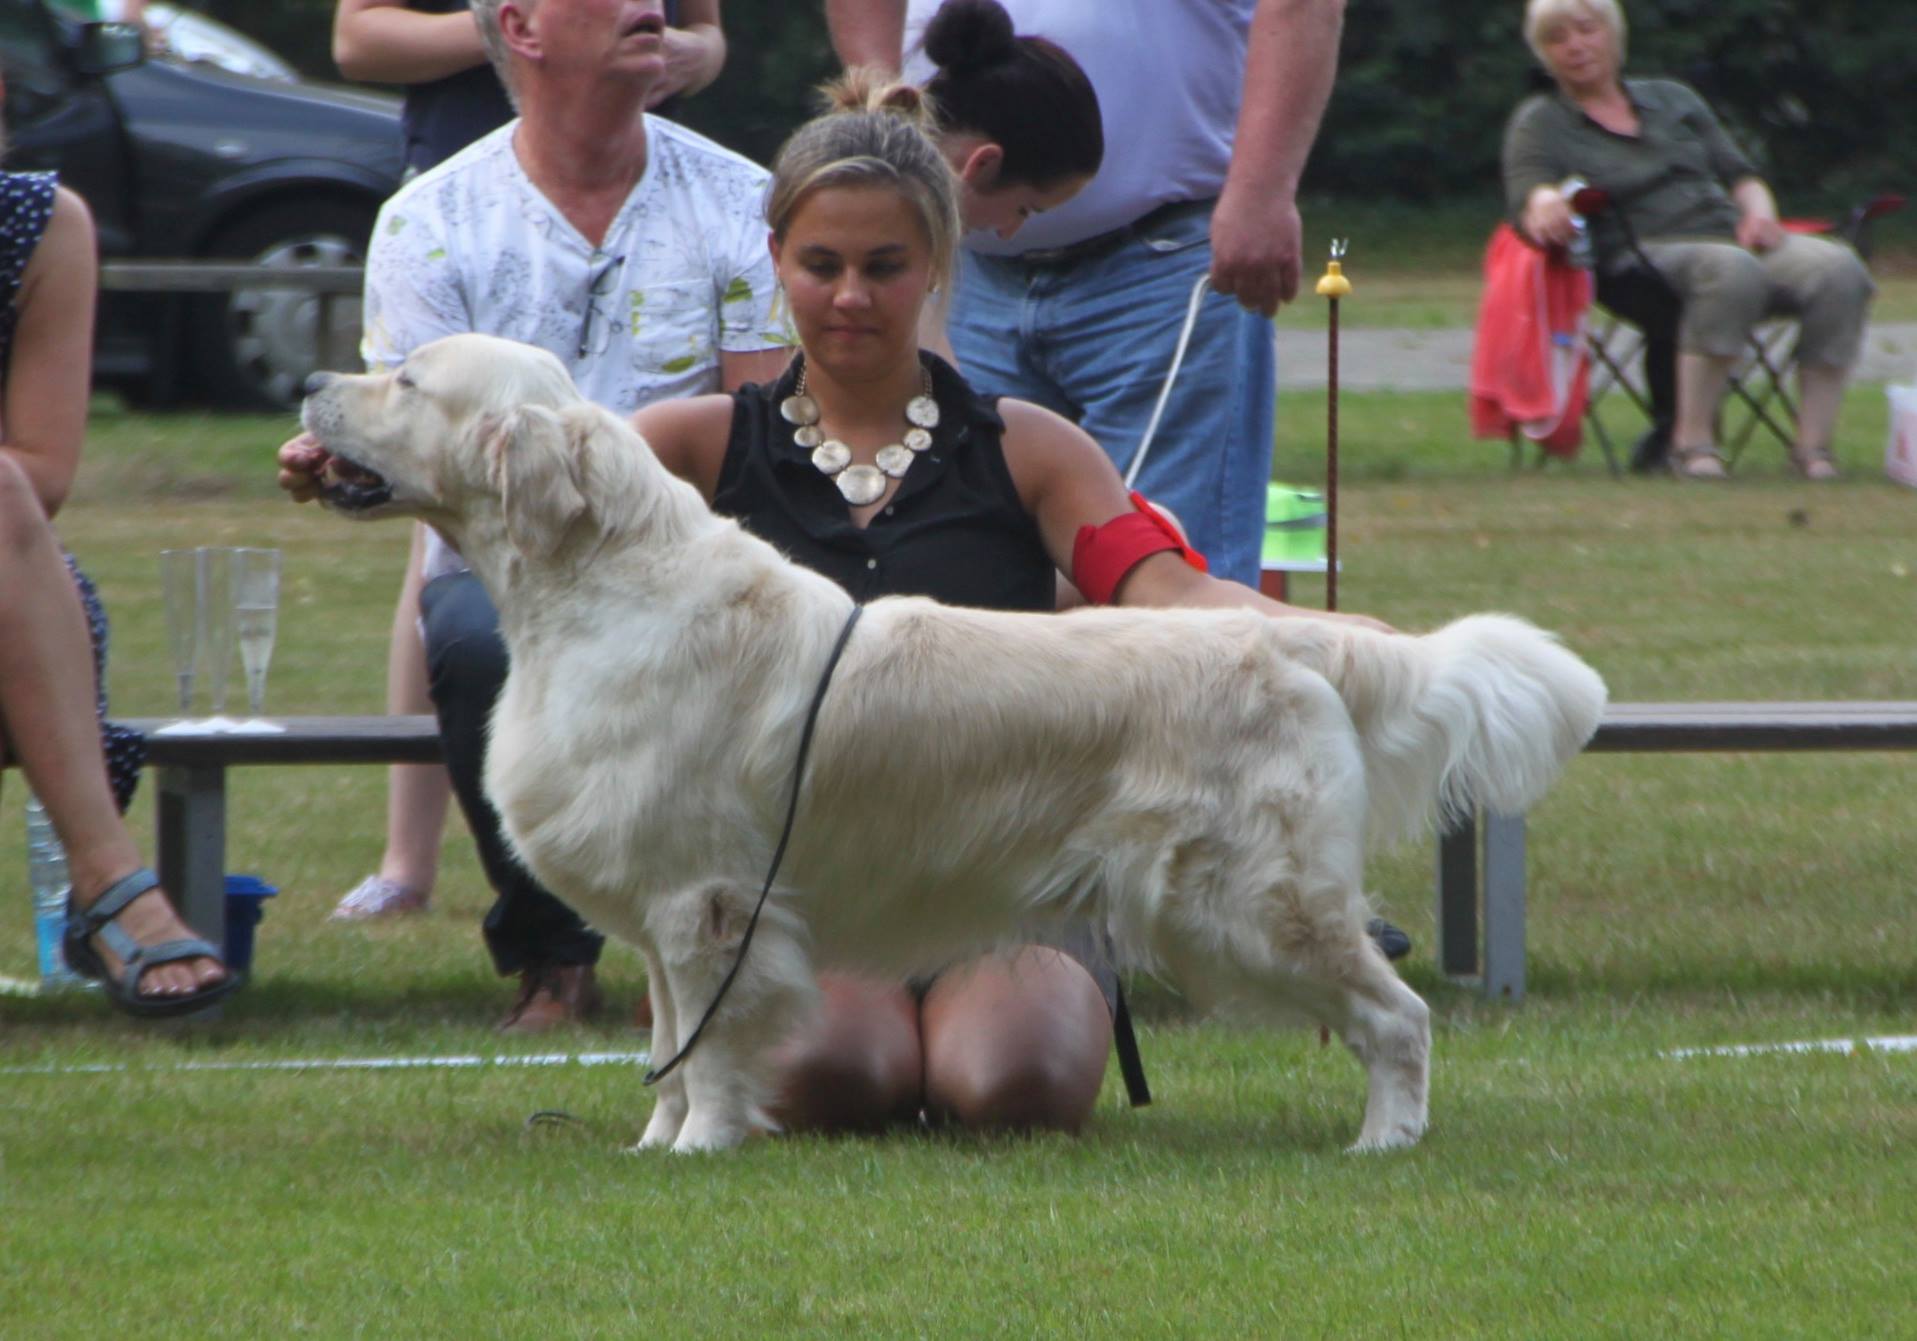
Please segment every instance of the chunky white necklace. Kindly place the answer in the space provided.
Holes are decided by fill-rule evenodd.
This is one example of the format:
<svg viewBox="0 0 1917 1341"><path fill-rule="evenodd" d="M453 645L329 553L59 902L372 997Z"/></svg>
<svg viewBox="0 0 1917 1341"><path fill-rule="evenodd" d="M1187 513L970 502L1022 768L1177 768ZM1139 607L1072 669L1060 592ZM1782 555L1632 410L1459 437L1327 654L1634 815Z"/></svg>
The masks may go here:
<svg viewBox="0 0 1917 1341"><path fill-rule="evenodd" d="M821 411L817 401L806 390L806 369L802 367L794 393L780 402L780 417L794 426L793 439L797 445L809 451L812 465L834 482L844 498L855 507L873 503L884 494L887 478L903 478L916 455L929 449L933 441L930 430L938 426L941 417L928 370L921 366L921 392L908 402L903 413L908 425L901 441L880 448L873 464L853 464L851 448L842 441L826 437L820 425Z"/></svg>

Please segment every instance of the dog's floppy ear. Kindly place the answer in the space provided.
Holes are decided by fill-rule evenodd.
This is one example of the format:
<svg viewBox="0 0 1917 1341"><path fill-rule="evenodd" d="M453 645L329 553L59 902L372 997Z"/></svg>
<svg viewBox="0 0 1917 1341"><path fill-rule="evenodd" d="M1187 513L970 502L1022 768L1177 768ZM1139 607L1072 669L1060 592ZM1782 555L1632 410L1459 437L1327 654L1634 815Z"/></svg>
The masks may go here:
<svg viewBox="0 0 1917 1341"><path fill-rule="evenodd" d="M573 436L559 415L542 407L528 406L511 410L492 428L487 444L491 478L500 495L509 541L521 552L531 558L548 558L556 551L570 525L587 511L588 502L578 486Z"/></svg>

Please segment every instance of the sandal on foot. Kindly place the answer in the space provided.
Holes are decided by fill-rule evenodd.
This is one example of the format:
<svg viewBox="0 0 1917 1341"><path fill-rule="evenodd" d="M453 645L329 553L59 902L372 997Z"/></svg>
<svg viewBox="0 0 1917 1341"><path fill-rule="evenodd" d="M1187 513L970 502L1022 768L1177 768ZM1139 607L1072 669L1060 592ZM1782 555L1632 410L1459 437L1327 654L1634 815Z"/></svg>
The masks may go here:
<svg viewBox="0 0 1917 1341"><path fill-rule="evenodd" d="M196 1013L223 999L239 986L239 975L228 969L224 978L181 996L140 994L139 981L146 971L164 964L200 958L221 959L221 955L210 943L196 936L143 945L116 924L114 919L139 897L159 887L160 881L150 868L141 868L113 883L86 910L77 909L69 896L67 921L63 941L68 966L85 977L100 981L112 1005L128 1014L146 1019ZM93 940L97 937L123 964L118 978L113 978Z"/></svg>
<svg viewBox="0 0 1917 1341"><path fill-rule="evenodd" d="M1791 449L1790 460L1793 468L1800 477L1812 481L1827 481L1836 479L1839 475L1830 449Z"/></svg>
<svg viewBox="0 0 1917 1341"><path fill-rule="evenodd" d="M1681 479L1706 480L1722 480L1728 478L1728 470L1722 454L1713 444L1687 447L1673 445L1667 458L1673 475Z"/></svg>
<svg viewBox="0 0 1917 1341"><path fill-rule="evenodd" d="M361 921L425 911L430 897L426 892L402 885L375 874L367 877L345 895L329 915L327 920L348 921Z"/></svg>

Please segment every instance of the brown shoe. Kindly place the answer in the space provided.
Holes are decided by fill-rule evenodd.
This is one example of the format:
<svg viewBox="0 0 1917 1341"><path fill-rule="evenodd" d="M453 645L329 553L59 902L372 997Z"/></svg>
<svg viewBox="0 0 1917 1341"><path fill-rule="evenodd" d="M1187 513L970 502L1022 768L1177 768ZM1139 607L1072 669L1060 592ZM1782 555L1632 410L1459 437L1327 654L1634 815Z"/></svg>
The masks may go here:
<svg viewBox="0 0 1917 1341"><path fill-rule="evenodd" d="M602 1003L593 967L589 965L544 965L522 971L520 993L512 1008L498 1026L499 1032L510 1034L533 1034L545 1032L566 1024L584 1022L598 1012Z"/></svg>

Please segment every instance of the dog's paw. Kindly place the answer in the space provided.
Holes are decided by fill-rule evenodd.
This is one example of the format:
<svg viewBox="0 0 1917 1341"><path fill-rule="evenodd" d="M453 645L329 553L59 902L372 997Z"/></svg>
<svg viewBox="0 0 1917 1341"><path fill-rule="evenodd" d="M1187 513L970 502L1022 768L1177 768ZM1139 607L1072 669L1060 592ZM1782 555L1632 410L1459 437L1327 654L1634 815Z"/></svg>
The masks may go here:
<svg viewBox="0 0 1917 1341"><path fill-rule="evenodd" d="M670 1146L674 1154L691 1154L733 1149L742 1144L751 1132L750 1124L736 1121L700 1121L696 1115L686 1123Z"/></svg>
<svg viewBox="0 0 1917 1341"><path fill-rule="evenodd" d="M1414 1122L1410 1121L1392 1124L1377 1132L1362 1133L1357 1141L1347 1148L1346 1153L1355 1155L1377 1153L1410 1148L1418 1143L1426 1129L1427 1123L1421 1119Z"/></svg>
<svg viewBox="0 0 1917 1341"><path fill-rule="evenodd" d="M685 1119L685 1105L682 1099L675 1103L670 1096L661 1096L639 1141L628 1149L633 1153L670 1147L680 1134Z"/></svg>

